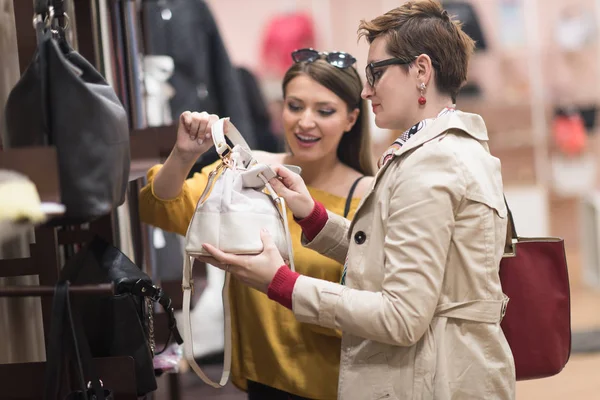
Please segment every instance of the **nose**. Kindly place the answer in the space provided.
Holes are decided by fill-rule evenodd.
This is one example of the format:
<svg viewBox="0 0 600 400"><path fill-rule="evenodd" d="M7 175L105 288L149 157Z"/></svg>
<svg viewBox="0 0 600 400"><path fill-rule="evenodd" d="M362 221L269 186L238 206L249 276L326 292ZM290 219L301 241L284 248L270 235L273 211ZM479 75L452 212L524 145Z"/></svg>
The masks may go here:
<svg viewBox="0 0 600 400"><path fill-rule="evenodd" d="M370 86L368 82L365 82L363 86L363 88L361 92L361 97L366 100L373 96L374 95L374 91L372 87Z"/></svg>
<svg viewBox="0 0 600 400"><path fill-rule="evenodd" d="M299 127L303 130L309 130L315 127L315 123L311 110L307 108L302 114L298 123Z"/></svg>

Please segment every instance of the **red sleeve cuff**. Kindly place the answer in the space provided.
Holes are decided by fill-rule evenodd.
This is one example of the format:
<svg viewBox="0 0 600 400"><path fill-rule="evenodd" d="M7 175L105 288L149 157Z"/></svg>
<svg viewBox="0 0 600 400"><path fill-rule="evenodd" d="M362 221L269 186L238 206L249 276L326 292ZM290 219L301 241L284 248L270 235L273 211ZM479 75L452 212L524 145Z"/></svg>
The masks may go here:
<svg viewBox="0 0 600 400"><path fill-rule="evenodd" d="M323 204L317 201L315 201L314 207L310 215L303 219L295 219L302 229L304 235L310 243L320 232L326 224L328 219L328 215L326 210Z"/></svg>
<svg viewBox="0 0 600 400"><path fill-rule="evenodd" d="M291 271L288 266L284 265L279 268L269 285L267 293L269 299L273 300L290 309L292 309L292 297L294 288L296 281L300 275L296 272Z"/></svg>

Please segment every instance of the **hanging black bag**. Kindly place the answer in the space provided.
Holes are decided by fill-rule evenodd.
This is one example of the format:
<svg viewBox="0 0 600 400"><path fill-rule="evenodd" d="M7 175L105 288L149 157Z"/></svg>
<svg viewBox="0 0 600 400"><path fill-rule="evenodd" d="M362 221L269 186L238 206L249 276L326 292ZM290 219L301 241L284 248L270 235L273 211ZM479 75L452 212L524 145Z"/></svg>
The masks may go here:
<svg viewBox="0 0 600 400"><path fill-rule="evenodd" d="M70 282L66 281L60 281L56 284L53 302L51 327L47 349L47 357L44 382L44 400L59 400L63 356L67 355L66 359L71 361L76 371L76 376L80 389L68 392L63 400L114 400L112 391L103 387L102 381L96 373L90 349L78 315L72 309L69 292ZM86 376L90 379L86 385Z"/></svg>
<svg viewBox="0 0 600 400"><path fill-rule="evenodd" d="M124 202L130 166L129 129L126 111L112 88L95 68L69 45L65 36L66 26L61 26L57 21L68 21L63 8L63 0L34 0L35 11L34 24L37 35L37 50L32 61L8 97L5 108L5 134L2 140L5 148L37 146L55 146L57 151L62 203L66 205L66 214L62 219L63 223L80 223L105 215Z"/></svg>
<svg viewBox="0 0 600 400"><path fill-rule="evenodd" d="M68 260L61 273L61 279L79 285L113 283L115 288L115 295L91 296L74 299L75 304L80 312L84 329L93 357L131 356L134 360L138 397L156 390L157 386L153 364L153 356L158 353L155 349L153 312L154 304L159 303L167 314L170 335L165 344L165 349L172 336L179 344L183 343L176 325L176 321L170 298L158 287L153 284L151 279L122 252L97 236Z"/></svg>

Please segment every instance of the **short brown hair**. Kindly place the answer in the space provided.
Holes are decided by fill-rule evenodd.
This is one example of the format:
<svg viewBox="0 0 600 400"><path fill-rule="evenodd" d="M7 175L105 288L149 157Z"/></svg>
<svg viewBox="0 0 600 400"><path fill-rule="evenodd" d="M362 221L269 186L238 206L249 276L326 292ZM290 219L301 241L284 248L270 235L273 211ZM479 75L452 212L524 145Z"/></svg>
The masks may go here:
<svg viewBox="0 0 600 400"><path fill-rule="evenodd" d="M350 67L341 69L332 65L323 59L319 59L312 62L302 62L294 63L285 74L282 84L283 93L285 98L287 86L291 80L298 76L305 75L311 78L334 93L346 103L349 113L358 107L360 112L356 121L351 130L343 135L337 149L337 155L341 162L365 175L370 176L374 175L374 165L372 161L371 145L369 128L368 111L365 100L361 100L362 83L359 75L354 67Z"/></svg>
<svg viewBox="0 0 600 400"><path fill-rule="evenodd" d="M435 82L439 91L450 95L454 102L462 85L466 82L468 65L470 57L473 52L475 43L469 36L462 31L461 23L449 15L436 0L416 0L407 2L400 6L370 21L361 20L358 31L359 39L364 36L370 44L377 38L382 36L387 38L387 52L398 58L413 58L425 53L431 58L436 72L435 77Z"/></svg>

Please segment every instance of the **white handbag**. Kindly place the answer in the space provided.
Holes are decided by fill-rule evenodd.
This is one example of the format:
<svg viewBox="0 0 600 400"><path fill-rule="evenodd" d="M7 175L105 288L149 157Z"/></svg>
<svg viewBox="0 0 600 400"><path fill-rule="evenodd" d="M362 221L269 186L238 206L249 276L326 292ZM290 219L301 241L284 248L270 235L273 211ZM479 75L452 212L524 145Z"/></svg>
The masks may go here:
<svg viewBox="0 0 600 400"><path fill-rule="evenodd" d="M208 243L227 253L245 255L259 254L264 250L260 234L261 229L267 229L271 235L283 258L289 261L290 268L294 270L293 257L285 201L275 193L268 181L277 175L270 167L256 162L249 147L237 129L229 122L228 137L235 146L230 148L223 133L224 123L229 119L221 119L212 126L212 136L217 152L221 158L221 162L209 176L208 183L198 203L186 234L182 285L183 293L184 355L190 366L203 381L212 387L219 388L225 386L229 379L231 363L231 326L229 298L229 286L230 274L226 273L223 290L224 324L224 364L221 380L217 383L208 378L194 360L193 343L190 319L190 305L193 289L192 268L195 256L210 256L202 247L202 243Z"/></svg>

